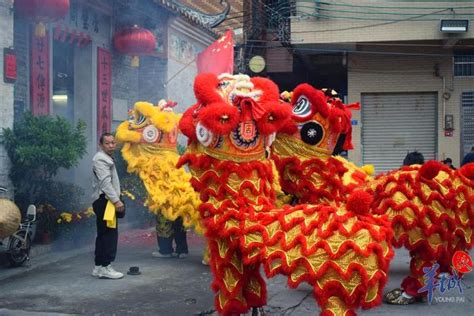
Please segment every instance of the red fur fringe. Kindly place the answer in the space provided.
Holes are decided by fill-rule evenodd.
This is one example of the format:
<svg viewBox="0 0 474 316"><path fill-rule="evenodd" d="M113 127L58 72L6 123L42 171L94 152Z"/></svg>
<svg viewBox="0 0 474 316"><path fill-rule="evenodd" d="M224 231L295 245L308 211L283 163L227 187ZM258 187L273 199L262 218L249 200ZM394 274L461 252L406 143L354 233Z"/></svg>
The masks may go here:
<svg viewBox="0 0 474 316"><path fill-rule="evenodd" d="M433 160L431 160L422 165L422 166L419 171L420 172L420 176L429 180L431 180L436 177L442 168L442 164L440 162Z"/></svg>
<svg viewBox="0 0 474 316"><path fill-rule="evenodd" d="M287 194L291 194L297 196L300 203L309 203L316 204L320 203L321 199L326 199L339 202L345 200L345 196L349 191L349 187L344 186L342 182L342 177L347 170L339 160L330 157L327 161L317 158L309 159L303 162L297 157L282 158L273 154L272 158L280 175L280 184L282 188ZM324 186L315 187L312 176L319 177ZM291 174L293 178L299 179L296 182L286 178L285 174Z"/></svg>
<svg viewBox="0 0 474 316"><path fill-rule="evenodd" d="M471 181L473 181L469 183L471 184L469 185L474 186L473 184L474 182L474 163L470 163L466 164L459 169L458 168L458 172L461 176L466 178Z"/></svg>
<svg viewBox="0 0 474 316"><path fill-rule="evenodd" d="M418 290L423 287L423 286L419 280L412 277L406 277L402 282L401 286L407 294L416 297L423 297L424 295L420 293L418 293Z"/></svg>
<svg viewBox="0 0 474 316"><path fill-rule="evenodd" d="M349 196L347 202L347 209L351 212L358 214L367 214L369 211L373 198L370 194L366 192L361 190L359 190L352 192Z"/></svg>
<svg viewBox="0 0 474 316"><path fill-rule="evenodd" d="M217 103L222 102L222 98L217 92L219 82L218 78L215 74L207 73L203 73L205 74L200 74L196 76L194 83L194 91L196 98L199 102L204 104L211 103Z"/></svg>
<svg viewBox="0 0 474 316"><path fill-rule="evenodd" d="M290 122L291 116L291 109L288 105L277 102L269 102L263 103L263 107L265 110L265 114L257 123L257 128L262 134L267 135L278 131Z"/></svg>
<svg viewBox="0 0 474 316"><path fill-rule="evenodd" d="M203 125L205 127L214 133L218 135L224 135L229 133L236 128L239 122L240 116L238 109L223 102L217 102L208 104L199 111L198 115L198 119Z"/></svg>
<svg viewBox="0 0 474 316"><path fill-rule="evenodd" d="M274 102L278 102L280 98L279 89L277 85L272 81L266 78L260 77L254 77L250 79L253 84L254 84L254 88L263 91L263 93L259 100L259 102L263 103Z"/></svg>
<svg viewBox="0 0 474 316"><path fill-rule="evenodd" d="M194 123L193 113L199 106L199 104L195 104L186 110L183 115L179 122L179 123L178 127L183 134L187 137L188 137L190 142L195 141L197 141L196 133L195 129L196 127Z"/></svg>

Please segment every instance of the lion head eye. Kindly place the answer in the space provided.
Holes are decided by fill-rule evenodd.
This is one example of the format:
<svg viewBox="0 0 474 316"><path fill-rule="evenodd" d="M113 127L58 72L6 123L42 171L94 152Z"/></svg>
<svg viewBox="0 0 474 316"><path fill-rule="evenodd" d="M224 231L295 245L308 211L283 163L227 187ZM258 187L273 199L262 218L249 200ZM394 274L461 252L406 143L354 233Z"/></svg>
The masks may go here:
<svg viewBox="0 0 474 316"><path fill-rule="evenodd" d="M144 123L146 119L146 117L142 114L141 113L137 119L137 125L140 125Z"/></svg>
<svg viewBox="0 0 474 316"><path fill-rule="evenodd" d="M197 118L198 115L200 110L205 106L203 104L199 104L193 112L192 115L193 118Z"/></svg>
<svg viewBox="0 0 474 316"><path fill-rule="evenodd" d="M323 140L324 136L324 129L319 122L314 121L310 121L302 125L300 131L300 135L302 140L306 143L312 145L317 145Z"/></svg>
<svg viewBox="0 0 474 316"><path fill-rule="evenodd" d="M223 89L229 86L230 84L230 82L228 81L221 81L218 85L219 88Z"/></svg>
<svg viewBox="0 0 474 316"><path fill-rule="evenodd" d="M300 96L297 101L292 111L294 115L301 117L305 117L309 115L311 112L311 104L309 100L308 100L306 96Z"/></svg>

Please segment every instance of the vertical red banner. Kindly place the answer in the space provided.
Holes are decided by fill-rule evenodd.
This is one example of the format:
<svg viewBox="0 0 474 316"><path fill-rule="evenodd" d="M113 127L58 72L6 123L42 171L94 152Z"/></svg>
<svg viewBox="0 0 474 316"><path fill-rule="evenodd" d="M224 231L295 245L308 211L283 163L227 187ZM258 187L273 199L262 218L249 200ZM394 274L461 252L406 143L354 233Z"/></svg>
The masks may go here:
<svg viewBox="0 0 474 316"><path fill-rule="evenodd" d="M110 132L111 130L112 113L111 112L111 97L112 99L111 90L112 71L111 66L111 53L104 49L98 47L97 64L97 124L98 137L105 132Z"/></svg>
<svg viewBox="0 0 474 316"><path fill-rule="evenodd" d="M13 49L8 48L4 48L4 82L9 83L13 83L16 81L17 77L17 68L16 55Z"/></svg>
<svg viewBox="0 0 474 316"><path fill-rule="evenodd" d="M50 111L50 53L48 31L45 37L36 37L34 34L34 30L31 30L30 35L31 41L30 50L31 54L30 67L30 92L31 110L33 115L48 115Z"/></svg>

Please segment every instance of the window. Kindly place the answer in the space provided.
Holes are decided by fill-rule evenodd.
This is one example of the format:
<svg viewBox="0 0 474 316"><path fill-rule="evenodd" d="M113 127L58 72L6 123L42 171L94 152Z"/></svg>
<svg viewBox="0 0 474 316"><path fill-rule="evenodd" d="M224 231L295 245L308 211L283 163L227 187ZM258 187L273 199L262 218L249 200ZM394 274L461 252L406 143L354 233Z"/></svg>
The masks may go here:
<svg viewBox="0 0 474 316"><path fill-rule="evenodd" d="M474 76L474 55L455 55L454 58L454 76Z"/></svg>
<svg viewBox="0 0 474 316"><path fill-rule="evenodd" d="M67 43L54 40L53 45L53 94L52 98L53 108L53 114L61 116L65 118L72 123L74 120L74 65L74 46Z"/></svg>

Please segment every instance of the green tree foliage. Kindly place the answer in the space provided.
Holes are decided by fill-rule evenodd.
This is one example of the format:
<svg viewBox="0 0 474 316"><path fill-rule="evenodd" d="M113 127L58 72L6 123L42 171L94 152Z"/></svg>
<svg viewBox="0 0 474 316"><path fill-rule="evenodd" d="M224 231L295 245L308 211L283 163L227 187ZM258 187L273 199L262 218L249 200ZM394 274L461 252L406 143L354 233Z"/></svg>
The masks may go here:
<svg viewBox="0 0 474 316"><path fill-rule="evenodd" d="M34 203L45 202L46 196L53 183L53 178L60 168L68 169L76 165L81 157L86 153L85 123L81 121L74 127L65 119L58 116L34 116L30 113L25 113L20 121L15 123L13 129L7 128L3 130L3 142L12 164L10 174L15 190L16 199L20 198L21 202Z"/></svg>

